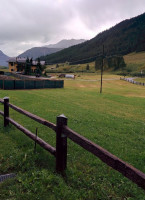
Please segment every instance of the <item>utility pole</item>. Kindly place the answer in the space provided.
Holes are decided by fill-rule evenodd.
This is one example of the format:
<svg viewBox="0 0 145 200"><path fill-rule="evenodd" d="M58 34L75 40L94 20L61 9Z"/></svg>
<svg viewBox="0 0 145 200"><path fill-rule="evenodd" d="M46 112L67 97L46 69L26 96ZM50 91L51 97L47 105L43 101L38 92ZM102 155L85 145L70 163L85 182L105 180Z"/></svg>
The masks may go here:
<svg viewBox="0 0 145 200"><path fill-rule="evenodd" d="M101 80L100 93L102 93L102 80L103 74L104 60L104 44L103 47L103 52L102 59L101 72Z"/></svg>

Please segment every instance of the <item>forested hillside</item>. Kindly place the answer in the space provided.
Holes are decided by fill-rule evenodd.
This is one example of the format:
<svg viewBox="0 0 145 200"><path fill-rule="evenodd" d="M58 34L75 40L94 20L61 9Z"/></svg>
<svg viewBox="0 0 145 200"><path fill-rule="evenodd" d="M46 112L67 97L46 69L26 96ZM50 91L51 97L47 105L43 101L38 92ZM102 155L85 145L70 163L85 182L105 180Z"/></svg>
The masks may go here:
<svg viewBox="0 0 145 200"><path fill-rule="evenodd" d="M99 34L94 38L81 44L74 46L71 47L50 55L41 57L42 60L46 60L49 63L56 63L65 62L67 61L72 62L88 58L93 57L92 60L95 60L95 56L102 54L102 47L104 43L105 49L105 54L110 56L111 55L117 55L121 54L124 55L133 52L137 52L144 51L145 49L145 13L143 14L138 16L127 20L125 20L113 27Z"/></svg>

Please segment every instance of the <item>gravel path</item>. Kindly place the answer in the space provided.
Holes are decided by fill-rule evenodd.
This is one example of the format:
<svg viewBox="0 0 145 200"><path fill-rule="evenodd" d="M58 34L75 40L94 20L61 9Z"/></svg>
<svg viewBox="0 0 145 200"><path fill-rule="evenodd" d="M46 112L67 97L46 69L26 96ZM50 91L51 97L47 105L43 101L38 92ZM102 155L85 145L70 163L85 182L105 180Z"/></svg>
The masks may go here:
<svg viewBox="0 0 145 200"><path fill-rule="evenodd" d="M71 80L84 81L93 82L100 81L100 79L93 79L95 80L89 79L91 80L85 79L63 79L66 80ZM103 81L108 80L109 81L116 80L120 80L120 78L116 78L112 79L103 79Z"/></svg>

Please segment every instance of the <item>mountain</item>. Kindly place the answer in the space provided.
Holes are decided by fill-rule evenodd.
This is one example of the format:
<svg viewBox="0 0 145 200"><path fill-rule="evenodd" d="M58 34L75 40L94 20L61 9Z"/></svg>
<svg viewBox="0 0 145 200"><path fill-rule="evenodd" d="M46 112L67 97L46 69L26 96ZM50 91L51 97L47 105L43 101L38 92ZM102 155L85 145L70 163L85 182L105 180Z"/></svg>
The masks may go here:
<svg viewBox="0 0 145 200"><path fill-rule="evenodd" d="M108 30L102 32L92 39L83 43L60 51L54 54L46 56L41 58L42 59L49 63L56 63L65 62L67 61L76 63L92 61L96 59L96 56L98 56L102 54L102 48L104 44L105 50L105 55L116 55L120 54L124 55L132 52L136 52L145 51L145 13L143 14L138 16L130 19L125 20L118 24ZM82 60L85 59L84 61L79 61Z"/></svg>
<svg viewBox="0 0 145 200"><path fill-rule="evenodd" d="M64 39L65 40L62 40L59 42L55 44L46 45L45 47L52 48L63 48L61 49L67 48L71 46L73 46L84 42L87 40L81 39L72 39L68 40Z"/></svg>
<svg viewBox="0 0 145 200"><path fill-rule="evenodd" d="M9 57L6 55L0 50L0 66L3 66L8 67L8 62L6 61L8 61L10 57Z"/></svg>
<svg viewBox="0 0 145 200"><path fill-rule="evenodd" d="M41 56L43 56L51 54L61 50L60 48L54 48L40 47L36 47L29 49L23 53L18 56L19 57L27 57L35 59Z"/></svg>

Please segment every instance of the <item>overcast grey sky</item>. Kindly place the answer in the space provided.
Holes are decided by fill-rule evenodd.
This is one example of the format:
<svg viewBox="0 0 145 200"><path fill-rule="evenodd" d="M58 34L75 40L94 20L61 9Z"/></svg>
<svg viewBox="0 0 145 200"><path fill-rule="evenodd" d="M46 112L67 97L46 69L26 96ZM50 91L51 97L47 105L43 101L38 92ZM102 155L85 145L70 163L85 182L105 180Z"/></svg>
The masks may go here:
<svg viewBox="0 0 145 200"><path fill-rule="evenodd" d="M33 47L47 45L45 44L55 43L63 39L90 39L96 36L100 32L107 29L123 20L136 16L145 12L145 0L0 0L0 48L3 52L9 56L16 56L26 50Z"/></svg>

